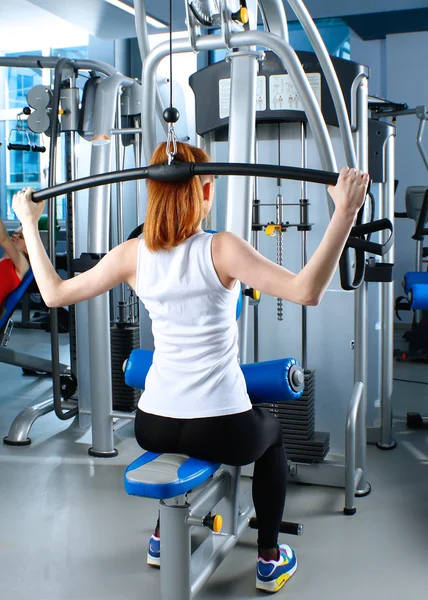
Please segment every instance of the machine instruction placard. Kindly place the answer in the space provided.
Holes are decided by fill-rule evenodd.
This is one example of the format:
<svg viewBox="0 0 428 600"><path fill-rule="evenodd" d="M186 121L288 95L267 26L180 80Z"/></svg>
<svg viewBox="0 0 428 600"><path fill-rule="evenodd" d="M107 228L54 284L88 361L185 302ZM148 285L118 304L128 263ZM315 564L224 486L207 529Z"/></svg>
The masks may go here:
<svg viewBox="0 0 428 600"><path fill-rule="evenodd" d="M271 75L269 78L269 94L270 98L269 107L270 110L304 110L300 97L289 74L282 74L280 75ZM321 73L307 73L307 78L310 85L321 108Z"/></svg>
<svg viewBox="0 0 428 600"><path fill-rule="evenodd" d="M230 78L219 80L219 116L221 120L229 116L230 104L231 82ZM266 77L264 76L257 76L256 89L256 111L262 111L266 110L267 105L266 82Z"/></svg>

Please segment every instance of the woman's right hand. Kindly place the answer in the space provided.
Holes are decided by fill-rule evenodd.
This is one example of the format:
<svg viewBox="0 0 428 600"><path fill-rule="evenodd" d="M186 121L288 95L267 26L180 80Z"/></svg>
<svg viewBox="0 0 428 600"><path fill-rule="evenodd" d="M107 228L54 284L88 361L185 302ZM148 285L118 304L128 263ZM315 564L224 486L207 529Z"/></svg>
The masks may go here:
<svg viewBox="0 0 428 600"><path fill-rule="evenodd" d="M336 209L343 214L354 218L364 203L369 182L369 175L353 168L343 167L340 172L336 186L329 186L328 191L334 202Z"/></svg>
<svg viewBox="0 0 428 600"><path fill-rule="evenodd" d="M27 188L18 193L13 196L12 206L15 213L24 227L31 222L37 223L44 210L44 202L36 203L32 202L32 194L35 190L32 188Z"/></svg>

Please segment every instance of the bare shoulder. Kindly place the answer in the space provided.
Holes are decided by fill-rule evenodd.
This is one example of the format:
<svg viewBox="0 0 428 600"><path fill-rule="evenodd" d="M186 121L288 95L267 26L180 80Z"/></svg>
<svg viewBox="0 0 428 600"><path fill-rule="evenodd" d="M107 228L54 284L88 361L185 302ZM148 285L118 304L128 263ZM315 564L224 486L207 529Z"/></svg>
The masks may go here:
<svg viewBox="0 0 428 600"><path fill-rule="evenodd" d="M128 266L129 264L130 269L135 271L137 265L139 240L137 237L136 239L132 239L124 242L118 247L120 250L121 256L126 262Z"/></svg>
<svg viewBox="0 0 428 600"><path fill-rule="evenodd" d="M239 236L231 232L218 232L213 237L213 253L215 249L218 251L229 250L239 247L247 243Z"/></svg>
<svg viewBox="0 0 428 600"><path fill-rule="evenodd" d="M249 253L251 254L254 250L250 244L242 238L236 234L231 232L221 232L214 235L212 249L213 259L217 259L220 261L224 260L229 263L233 260L247 257Z"/></svg>

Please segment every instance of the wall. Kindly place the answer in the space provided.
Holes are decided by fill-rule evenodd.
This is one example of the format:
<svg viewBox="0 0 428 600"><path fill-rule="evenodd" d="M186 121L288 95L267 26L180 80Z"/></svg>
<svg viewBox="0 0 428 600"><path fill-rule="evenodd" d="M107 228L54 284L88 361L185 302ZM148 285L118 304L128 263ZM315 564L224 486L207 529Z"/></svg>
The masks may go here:
<svg viewBox="0 0 428 600"><path fill-rule="evenodd" d="M364 42L354 34L351 37L351 59L367 65L372 69L369 87L370 94L377 95L399 103L406 103L412 108L418 105L428 104L428 66L421 53L428 44L428 32L413 33L387 36L385 40L379 40ZM396 140L396 177L399 182L396 195L396 212L405 212L405 191L408 186L420 185L424 186L428 185L428 175L416 145L416 137L419 121L414 115L398 118ZM408 219L401 219L396 221L395 236L395 296L402 295L403 291L401 285L405 271L414 270L416 245L411 238L415 229L415 222ZM411 322L411 313L403 313L403 320ZM428 135L425 135L425 148L428 148Z"/></svg>

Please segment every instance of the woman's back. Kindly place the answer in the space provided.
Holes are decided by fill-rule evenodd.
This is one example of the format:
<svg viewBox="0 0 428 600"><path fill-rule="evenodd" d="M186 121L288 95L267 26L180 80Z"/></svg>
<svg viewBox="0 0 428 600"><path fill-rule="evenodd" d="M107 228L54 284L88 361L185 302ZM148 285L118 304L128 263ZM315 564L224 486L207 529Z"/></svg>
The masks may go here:
<svg viewBox="0 0 428 600"><path fill-rule="evenodd" d="M149 252L143 239L139 242L136 292L145 305L150 314L155 342L154 361L146 380L146 388L139 405L142 410L163 416L182 418L207 417L241 412L249 409L251 405L246 390L245 382L238 361L238 334L236 322L236 307L240 289L239 282L229 291L220 281L213 265L211 250L213 235L200 231L169 251L163 250Z"/></svg>

